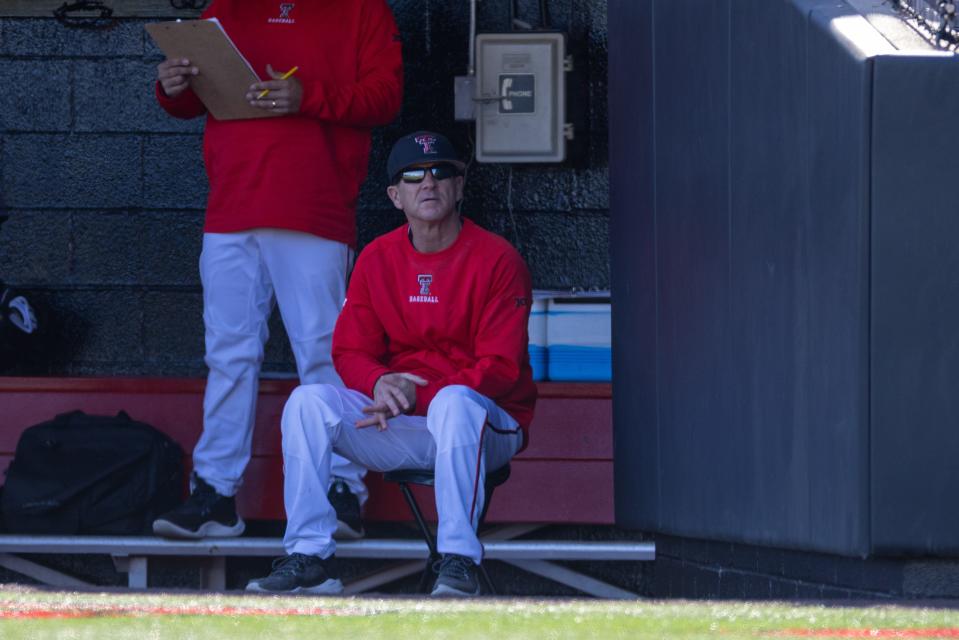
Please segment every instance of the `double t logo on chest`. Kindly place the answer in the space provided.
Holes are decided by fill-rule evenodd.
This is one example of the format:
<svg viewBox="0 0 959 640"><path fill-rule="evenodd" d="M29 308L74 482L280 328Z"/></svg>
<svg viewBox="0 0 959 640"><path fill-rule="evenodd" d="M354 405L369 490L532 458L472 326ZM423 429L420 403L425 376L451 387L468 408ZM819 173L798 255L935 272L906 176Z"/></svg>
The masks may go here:
<svg viewBox="0 0 959 640"><path fill-rule="evenodd" d="M432 274L418 274L417 279L419 287L418 295L409 295L409 303L427 303L436 304L439 302L438 297L432 294L431 289L433 278Z"/></svg>
<svg viewBox="0 0 959 640"><path fill-rule="evenodd" d="M279 16L269 18L268 23L291 24L295 24L295 19L291 15L296 3L288 2L284 2L279 4Z"/></svg>

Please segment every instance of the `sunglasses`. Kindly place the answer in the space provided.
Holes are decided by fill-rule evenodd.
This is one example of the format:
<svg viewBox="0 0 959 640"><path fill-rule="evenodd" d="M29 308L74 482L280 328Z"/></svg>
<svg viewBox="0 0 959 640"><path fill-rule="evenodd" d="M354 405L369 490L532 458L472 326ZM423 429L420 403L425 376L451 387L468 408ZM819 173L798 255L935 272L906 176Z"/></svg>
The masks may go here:
<svg viewBox="0 0 959 640"><path fill-rule="evenodd" d="M435 180L440 181L457 176L461 175L457 167L451 164L444 163L425 168L426 167L406 169L399 174L398 179L405 183L413 184L422 182L425 179L427 172L430 172Z"/></svg>

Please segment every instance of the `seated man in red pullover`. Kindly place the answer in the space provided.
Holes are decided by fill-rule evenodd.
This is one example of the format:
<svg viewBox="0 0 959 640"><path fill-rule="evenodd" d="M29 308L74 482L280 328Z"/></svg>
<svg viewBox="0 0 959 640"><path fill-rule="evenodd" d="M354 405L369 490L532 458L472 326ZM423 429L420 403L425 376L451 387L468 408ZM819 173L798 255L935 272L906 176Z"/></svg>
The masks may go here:
<svg viewBox="0 0 959 640"><path fill-rule="evenodd" d="M477 569L484 551L475 531L483 508L485 474L508 463L524 446L537 395L528 357L528 325L532 281L523 259L507 241L461 217L456 206L463 196L463 165L449 141L438 133L418 132L399 139L388 158L389 200L406 214L407 224L373 241L359 256L333 336L333 362L347 388L321 384L298 386L287 403L281 420L285 476L284 495L288 521L284 542L287 556L276 563L271 575L249 582L248 591L334 593L342 591L334 557L336 516L325 494L334 452L377 472L405 468L434 469L438 526L437 545L442 558L432 596L478 596Z"/></svg>

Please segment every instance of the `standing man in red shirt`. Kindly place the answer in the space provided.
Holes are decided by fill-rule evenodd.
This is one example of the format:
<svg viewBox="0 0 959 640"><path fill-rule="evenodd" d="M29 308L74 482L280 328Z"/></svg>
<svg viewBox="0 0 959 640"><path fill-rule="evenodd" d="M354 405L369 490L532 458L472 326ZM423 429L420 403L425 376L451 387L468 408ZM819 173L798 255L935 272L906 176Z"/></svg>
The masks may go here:
<svg viewBox="0 0 959 640"><path fill-rule="evenodd" d="M322 384L299 386L291 395L282 417L285 476L284 496L288 521L284 542L287 553L269 576L249 582L247 590L277 593L301 592L336 593L342 590L334 558L336 518L325 491L334 452L377 472L405 468L434 469L438 522L437 549L443 556L433 595L478 596L477 568L484 551L475 531L485 498L482 486L486 471L500 468L524 447L537 393L528 359L528 327L532 281L523 259L507 241L462 218L456 208L463 191L463 165L445 136L421 131L398 140L388 158L389 198L406 216L408 224L375 240L362 251L351 278L346 303L336 325L333 340L333 361L347 388Z"/></svg>
<svg viewBox="0 0 959 640"><path fill-rule="evenodd" d="M251 105L285 117L226 121L207 116L204 140L204 157L210 185L200 266L203 289L208 376L204 402L204 428L193 454L194 469L189 500L153 523L158 535L191 538L240 535L245 527L236 510L234 498L250 456L260 366L268 334L267 321L276 300L291 344L301 383L341 384L330 357L333 326L345 295L345 283L356 240L355 210L360 186L366 175L372 127L392 122L401 106L402 82L401 44L395 21L385 0L302 2L266 0L216 0L202 17L217 18L255 70L266 71L275 79L251 85L247 97ZM189 86L191 77L205 72L187 60L169 59L158 65L157 100L168 113L179 118L196 118L207 111ZM341 532L357 537L363 534L358 509L365 496L361 467L336 458L329 494L339 509ZM295 66L298 73L284 81L279 75Z"/></svg>

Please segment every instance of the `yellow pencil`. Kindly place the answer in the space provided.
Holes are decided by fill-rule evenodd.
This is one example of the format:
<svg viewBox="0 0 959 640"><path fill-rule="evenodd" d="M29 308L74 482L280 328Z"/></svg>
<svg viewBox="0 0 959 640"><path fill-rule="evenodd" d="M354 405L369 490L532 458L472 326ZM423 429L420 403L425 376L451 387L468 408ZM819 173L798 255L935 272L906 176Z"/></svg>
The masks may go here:
<svg viewBox="0 0 959 640"><path fill-rule="evenodd" d="M280 80L285 80L289 78L298 70L298 66L294 66L280 77ZM269 94L269 89L265 89L257 95L257 99L261 99Z"/></svg>

